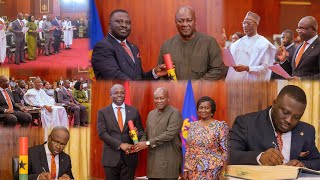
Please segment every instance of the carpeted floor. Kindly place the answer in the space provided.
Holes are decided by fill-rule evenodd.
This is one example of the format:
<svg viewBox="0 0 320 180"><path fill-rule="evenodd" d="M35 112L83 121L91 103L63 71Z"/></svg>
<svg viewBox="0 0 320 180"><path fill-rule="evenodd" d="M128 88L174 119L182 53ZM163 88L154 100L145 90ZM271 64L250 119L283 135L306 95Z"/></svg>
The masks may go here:
<svg viewBox="0 0 320 180"><path fill-rule="evenodd" d="M77 67L83 68L87 67L90 64L89 61L88 45L89 41L88 39L75 39L73 40L73 44L71 47L72 49L67 50L61 47L62 48L61 53L60 53L54 55L46 56L42 53L38 54L37 58L36 60L30 61L27 59L27 55L26 54L26 59L27 63L20 63L20 65L12 64L8 64L8 60L6 57L5 63L1 65L3 66L1 67L18 68L43 68L47 67L51 68L52 67L56 68L58 67L79 68ZM14 62L14 58L13 56L13 60ZM37 52L38 53L38 49Z"/></svg>

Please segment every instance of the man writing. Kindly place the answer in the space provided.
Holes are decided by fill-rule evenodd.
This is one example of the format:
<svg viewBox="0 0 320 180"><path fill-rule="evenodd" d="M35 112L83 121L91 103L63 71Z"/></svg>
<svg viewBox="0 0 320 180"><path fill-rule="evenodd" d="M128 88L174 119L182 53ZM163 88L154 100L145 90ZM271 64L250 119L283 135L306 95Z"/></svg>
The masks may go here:
<svg viewBox="0 0 320 180"><path fill-rule="evenodd" d="M144 133L144 132L139 113L136 109L124 103L125 93L124 87L120 84L116 84L111 87L110 94L112 100L112 104L99 110L98 115L97 128L100 139L104 142L103 152L101 161L104 168L107 180L134 180L134 175L138 160L138 154L134 153L133 146L133 142L129 136L129 132L128 121L132 119L134 126L137 128L139 140Z"/></svg>
<svg viewBox="0 0 320 180"><path fill-rule="evenodd" d="M139 143L134 147L136 152L146 148L148 148L148 152L147 175L150 180L173 179L177 180L179 176L182 161L182 157L181 140L179 135L182 125L183 121L181 115L177 109L169 105L169 97L167 88L159 87L154 92L154 101L156 108L149 113L147 118L147 122L146 133L141 139Z"/></svg>
<svg viewBox="0 0 320 180"><path fill-rule="evenodd" d="M53 129L48 138L48 142L43 143L45 144L35 146L28 149L28 162L29 160L28 169L28 179L31 180L52 180L50 179L67 180L74 179L71 169L71 160L69 155L63 152L63 151L67 144L69 140L70 135L68 130L64 127L58 126Z"/></svg>
<svg viewBox="0 0 320 180"><path fill-rule="evenodd" d="M141 63L141 59L138 47L127 41L131 31L131 20L127 11L121 9L113 10L110 15L109 28L109 32L106 38L96 44L94 48L91 60L96 79L110 80L114 79L127 80L157 79L159 76L163 76L167 74L164 64L158 66L151 70L147 72L143 71Z"/></svg>
<svg viewBox="0 0 320 180"><path fill-rule="evenodd" d="M236 119L229 134L229 140L230 154L229 163L232 164L255 165L278 165L285 164L291 166L305 167L316 170L320 170L320 155L315 143L315 128L309 124L300 121L307 104L306 95L302 89L293 85L288 85L282 89L271 107L264 110L236 117Z"/></svg>
<svg viewBox="0 0 320 180"><path fill-rule="evenodd" d="M213 80L217 80L225 77L225 67L222 61L221 53L220 48L217 42L214 38L196 31L196 19L194 10L190 7L186 6L182 6L176 10L175 20L176 26L179 34L170 39L163 43L161 47L158 60L158 64L163 64L164 62L163 55L170 54L175 65L175 69L176 75L178 80L196 79Z"/></svg>

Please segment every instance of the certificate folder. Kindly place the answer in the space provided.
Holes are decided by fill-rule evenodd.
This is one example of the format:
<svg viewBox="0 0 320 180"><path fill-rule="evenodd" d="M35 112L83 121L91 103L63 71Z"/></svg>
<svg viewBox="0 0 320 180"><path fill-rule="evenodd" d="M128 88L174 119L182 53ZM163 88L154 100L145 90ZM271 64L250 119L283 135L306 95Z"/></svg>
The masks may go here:
<svg viewBox="0 0 320 180"><path fill-rule="evenodd" d="M230 177L241 178L239 179L258 180L282 180L297 179L302 173L305 174L313 174L313 177L318 175L320 180L320 171L316 171L306 168L296 167L283 165L273 166L266 166L244 165L229 165L228 168L228 173Z"/></svg>

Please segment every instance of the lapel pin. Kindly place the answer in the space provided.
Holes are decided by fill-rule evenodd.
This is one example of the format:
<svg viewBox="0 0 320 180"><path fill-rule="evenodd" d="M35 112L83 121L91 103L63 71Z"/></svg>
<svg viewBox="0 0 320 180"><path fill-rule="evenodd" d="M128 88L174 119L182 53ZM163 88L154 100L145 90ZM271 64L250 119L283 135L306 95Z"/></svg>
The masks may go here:
<svg viewBox="0 0 320 180"><path fill-rule="evenodd" d="M304 136L304 133L302 132L300 132L300 136Z"/></svg>

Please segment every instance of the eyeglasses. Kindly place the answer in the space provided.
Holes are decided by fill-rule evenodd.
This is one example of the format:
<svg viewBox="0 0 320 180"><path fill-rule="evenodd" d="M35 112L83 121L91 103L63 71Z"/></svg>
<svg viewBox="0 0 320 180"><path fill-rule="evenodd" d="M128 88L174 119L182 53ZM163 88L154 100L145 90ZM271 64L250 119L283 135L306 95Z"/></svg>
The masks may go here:
<svg viewBox="0 0 320 180"><path fill-rule="evenodd" d="M297 32L301 31L305 31L310 28L312 28L312 26L306 28L302 27L298 27L296 30Z"/></svg>
<svg viewBox="0 0 320 180"><path fill-rule="evenodd" d="M54 146L58 146L58 144L61 148L65 148L66 144L64 144L54 140L51 138L51 140Z"/></svg>
<svg viewBox="0 0 320 180"><path fill-rule="evenodd" d="M120 92L122 91L118 92L114 92L111 94L116 95L125 95L125 92Z"/></svg>

